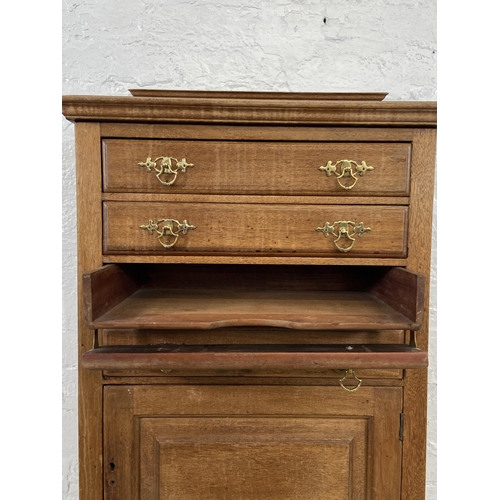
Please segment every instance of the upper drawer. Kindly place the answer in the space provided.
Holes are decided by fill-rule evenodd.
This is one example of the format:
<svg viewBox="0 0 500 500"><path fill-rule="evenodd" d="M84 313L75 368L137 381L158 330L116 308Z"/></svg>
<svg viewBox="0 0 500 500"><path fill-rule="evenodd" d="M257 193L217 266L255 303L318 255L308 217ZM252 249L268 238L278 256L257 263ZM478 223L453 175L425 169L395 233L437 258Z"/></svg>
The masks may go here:
<svg viewBox="0 0 500 500"><path fill-rule="evenodd" d="M122 202L104 202L104 254L157 255L229 255L234 254L259 255L347 257L406 257L407 206L318 205L206 203Z"/></svg>
<svg viewBox="0 0 500 500"><path fill-rule="evenodd" d="M409 143L289 142L143 140L105 139L103 143L103 180L105 192L132 192L222 194L321 195L378 196L407 196L409 192L409 170L411 149Z"/></svg>

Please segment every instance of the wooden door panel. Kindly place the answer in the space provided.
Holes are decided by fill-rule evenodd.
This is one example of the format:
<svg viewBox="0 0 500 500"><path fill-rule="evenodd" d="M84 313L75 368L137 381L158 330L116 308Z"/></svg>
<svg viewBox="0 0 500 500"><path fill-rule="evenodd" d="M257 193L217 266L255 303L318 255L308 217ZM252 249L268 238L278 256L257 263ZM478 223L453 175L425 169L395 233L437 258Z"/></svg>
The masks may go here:
<svg viewBox="0 0 500 500"><path fill-rule="evenodd" d="M294 498L325 500L366 499L366 474L367 436L371 421L366 418L354 419L276 418L270 417L186 418L141 418L140 423L141 488L140 499L189 500L260 500L264 499L287 500Z"/></svg>
<svg viewBox="0 0 500 500"><path fill-rule="evenodd" d="M399 420L402 404L402 389L394 387L364 387L351 395L339 387L295 386L186 386L106 386L104 393L104 460L105 500L261 500L288 500L294 498L314 500L400 500L401 468L401 444L399 440Z"/></svg>

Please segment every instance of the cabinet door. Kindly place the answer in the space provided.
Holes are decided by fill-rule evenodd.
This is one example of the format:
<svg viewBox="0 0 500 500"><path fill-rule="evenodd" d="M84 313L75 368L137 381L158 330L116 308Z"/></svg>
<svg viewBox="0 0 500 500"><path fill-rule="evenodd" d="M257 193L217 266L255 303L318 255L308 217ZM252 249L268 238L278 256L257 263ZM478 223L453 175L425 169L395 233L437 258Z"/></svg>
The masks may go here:
<svg viewBox="0 0 500 500"><path fill-rule="evenodd" d="M402 406L402 388L365 387L351 394L338 387L298 386L186 386L106 386L104 393L104 470L106 500L138 499L144 500L289 500L293 498L312 500L400 500L401 446L399 438L399 425Z"/></svg>

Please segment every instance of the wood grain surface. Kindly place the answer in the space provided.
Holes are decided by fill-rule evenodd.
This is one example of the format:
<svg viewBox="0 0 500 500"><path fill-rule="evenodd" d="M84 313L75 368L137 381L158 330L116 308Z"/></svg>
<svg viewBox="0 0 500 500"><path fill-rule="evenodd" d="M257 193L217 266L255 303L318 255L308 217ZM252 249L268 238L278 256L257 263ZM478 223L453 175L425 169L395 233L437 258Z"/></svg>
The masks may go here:
<svg viewBox="0 0 500 500"><path fill-rule="evenodd" d="M156 255L174 254L217 254L228 255L241 253L259 256L270 255L292 256L296 254L308 256L321 255L326 257L333 256L340 258L356 256L371 257L406 257L407 208L396 206L336 206L211 203L153 203L105 202L103 207L104 227L104 254L117 253ZM156 233L151 234L140 226L147 225L150 220L155 223L165 219L171 219L197 226L181 235L173 247L165 248L161 244ZM349 230L355 242L348 252L341 252L334 242L336 237L332 235L326 236L316 229L337 221L348 221L372 229L360 237L355 235L352 224ZM344 237L337 243L345 248L354 242Z"/></svg>
<svg viewBox="0 0 500 500"><path fill-rule="evenodd" d="M345 269L340 269L336 284L322 289L320 283L301 283L296 277L284 274L273 286L266 287L264 280L257 288L250 286L251 282L241 283L239 287L231 283L232 275L219 274L218 286L201 287L205 280L196 276L177 287L171 285L174 281L165 273L165 283L161 281L162 275L154 275L151 283L136 289L139 284L134 282L135 287L125 290L121 287L128 269L137 274L137 268L130 266L122 268L116 265L109 265L85 275L85 301L88 311L100 311L100 316L89 316L89 326L94 328L149 329L208 329L241 326L262 326L317 330L362 330L399 329L419 330L421 319L420 305L424 291L423 284L419 276L404 269L375 270L371 279L376 282L369 284L369 276L358 275L359 282L357 286L351 280ZM91 294L95 288L110 290L113 298L104 293ZM405 282L406 288L397 289L394 285L397 281ZM259 271L265 273L266 269L256 268L254 278L259 281ZM349 283L347 292L342 285L344 279ZM363 291L363 287L371 287L375 293ZM104 274L107 278L106 287L101 286ZM112 292L117 289L121 291L120 295ZM218 268L211 268L214 274Z"/></svg>
<svg viewBox="0 0 500 500"><path fill-rule="evenodd" d="M82 361L84 368L102 370L204 370L289 370L318 371L332 369L413 369L428 367L427 352L406 345L390 344L359 345L354 344L344 345L334 344L317 346L309 344L305 345L204 345L190 346L170 344L155 346L110 346L100 347L83 354Z"/></svg>
<svg viewBox="0 0 500 500"><path fill-rule="evenodd" d="M371 126L436 127L437 106L435 102L410 101L406 102L394 102L390 101L372 102L322 100L264 99L243 99L235 97L230 99L206 98L167 97L75 96L63 96L63 113L68 120L80 121L151 122L178 122L258 124L287 124Z"/></svg>
<svg viewBox="0 0 500 500"><path fill-rule="evenodd" d="M334 94L174 92L134 91L135 97L63 96L63 114L76 123L79 303L79 483L81 500L150 500L174 496L180 500L269 499L313 498L317 500L422 500L425 496L425 462L427 373L424 367L427 362L430 251L435 154L436 102L384 102L380 94L341 96ZM165 154L195 164L169 188L157 184L156 176L136 163ZM335 221L352 221L373 229L356 240L350 252L342 252L316 228ZM374 166L347 192L317 167L344 158ZM140 225L168 218L196 225L167 250ZM366 379L358 392L349 394L340 387L335 369L348 362ZM418 348L409 347L409 330L419 328ZM342 350L346 345L358 344L349 355Z"/></svg>
<svg viewBox="0 0 500 500"><path fill-rule="evenodd" d="M360 196L407 196L409 192L410 143L271 142L237 141L125 140L107 138L103 143L103 175L105 192L244 194L260 194ZM356 173L356 164L350 165L358 180L346 176L338 180L343 186L353 186L346 190L340 186L336 176L331 171L329 176L318 168L330 161L334 164L341 160L352 160L360 165L363 161L372 169L361 175ZM150 158L159 169L162 161L159 157L171 157L180 160L184 159L194 167L187 167L185 173L179 170L177 177L172 174L162 174L158 177L154 168L149 171L138 163ZM174 182L169 187L159 182ZM336 169L339 176L342 171L339 164ZM171 167L177 168L174 160Z"/></svg>
<svg viewBox="0 0 500 500"><path fill-rule="evenodd" d="M402 403L402 388L366 388L350 395L339 387L187 386L140 386L106 387L104 391L104 441L105 499L139 498L146 500L164 498L167 492L176 492L176 498L190 500L231 498L289 500L293 497L338 500L349 498L356 500L399 500L401 479L401 443L399 439L399 419Z"/></svg>

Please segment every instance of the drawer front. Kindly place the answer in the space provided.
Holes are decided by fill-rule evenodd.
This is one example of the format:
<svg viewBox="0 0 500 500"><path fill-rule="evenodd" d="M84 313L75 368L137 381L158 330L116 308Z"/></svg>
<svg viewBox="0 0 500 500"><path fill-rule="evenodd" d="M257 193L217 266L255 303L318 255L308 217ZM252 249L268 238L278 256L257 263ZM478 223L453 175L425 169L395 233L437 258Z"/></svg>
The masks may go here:
<svg viewBox="0 0 500 500"><path fill-rule="evenodd" d="M103 143L103 176L105 192L195 193L216 194L263 194L286 195L292 194L349 196L407 196L409 192L410 145L406 143L251 142L223 141L138 140L105 139Z"/></svg>
<svg viewBox="0 0 500 500"><path fill-rule="evenodd" d="M407 207L401 206L292 205L284 204L178 203L150 202L110 202L104 202L104 254L164 255L175 254L217 254L280 255L371 257L406 257Z"/></svg>

